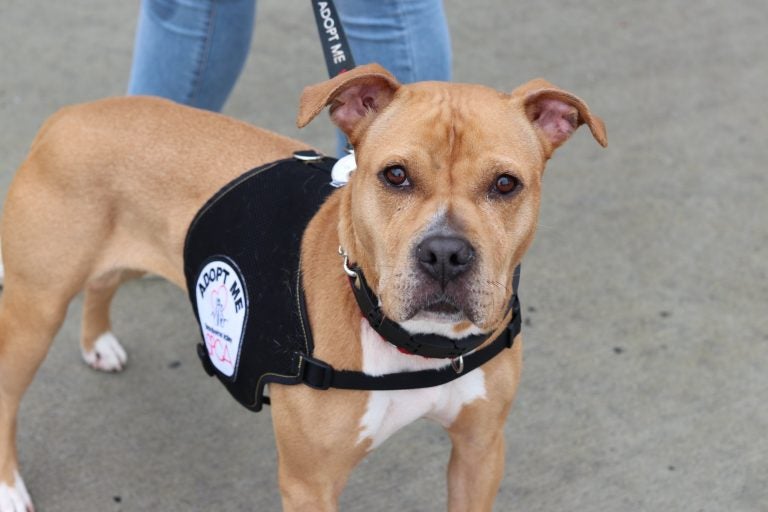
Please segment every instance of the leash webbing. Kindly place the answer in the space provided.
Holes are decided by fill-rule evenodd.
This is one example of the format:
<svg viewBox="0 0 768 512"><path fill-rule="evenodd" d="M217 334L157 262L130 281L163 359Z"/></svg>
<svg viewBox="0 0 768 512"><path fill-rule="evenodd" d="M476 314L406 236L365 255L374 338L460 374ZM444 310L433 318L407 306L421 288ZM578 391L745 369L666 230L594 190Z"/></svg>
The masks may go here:
<svg viewBox="0 0 768 512"><path fill-rule="evenodd" d="M323 53L330 79L355 67L353 56L339 17L338 12L332 0L312 0L312 4Z"/></svg>

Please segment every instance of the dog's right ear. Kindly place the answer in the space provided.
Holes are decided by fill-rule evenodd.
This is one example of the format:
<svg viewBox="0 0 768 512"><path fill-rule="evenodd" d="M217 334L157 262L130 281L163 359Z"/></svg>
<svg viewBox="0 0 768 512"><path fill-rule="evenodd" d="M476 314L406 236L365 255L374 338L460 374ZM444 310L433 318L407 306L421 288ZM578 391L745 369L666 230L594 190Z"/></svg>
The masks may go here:
<svg viewBox="0 0 768 512"><path fill-rule="evenodd" d="M379 112L390 103L400 84L390 73L378 64L367 64L343 73L329 80L305 88L301 96L297 124L299 128L304 127L326 107L330 104L330 114L333 121L350 139L354 143L362 126L366 126L372 118L371 114Z"/></svg>

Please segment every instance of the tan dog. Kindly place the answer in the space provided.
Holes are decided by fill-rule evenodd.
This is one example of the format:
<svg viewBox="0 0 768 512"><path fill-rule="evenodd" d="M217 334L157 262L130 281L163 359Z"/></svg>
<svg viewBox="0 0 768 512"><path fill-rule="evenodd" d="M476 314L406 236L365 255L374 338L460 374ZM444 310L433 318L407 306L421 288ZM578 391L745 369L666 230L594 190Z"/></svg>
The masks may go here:
<svg viewBox="0 0 768 512"><path fill-rule="evenodd" d="M345 278L337 249L341 245L366 274L388 317L410 330L459 337L471 332L491 333L502 326L511 292L512 273L533 239L538 214L542 173L550 154L583 122L602 146L607 145L604 127L581 100L539 79L506 94L480 86L429 82L403 86L379 66L370 64L304 90L297 123L303 127L329 104L332 118L355 145L358 168L347 186L332 195L309 225L302 243L302 264L316 356L336 367L376 374L448 365L449 361L404 354L380 338L363 320ZM18 472L15 432L18 405L64 318L69 300L85 289L81 346L86 361L98 370L121 370L126 356L110 329L109 304L121 281L151 271L185 288L182 261L183 240L194 214L213 193L245 170L288 156L306 145L225 117L152 98L118 98L65 108L45 123L10 188L3 217L2 238L6 276L0 311L0 512L31 510L31 503ZM453 446L448 475L450 510L490 510L504 470L503 426L520 377L521 341L518 337L512 350L506 350L481 367L443 386L409 391L318 391L302 385L270 387L279 461L279 480L285 510L333 510L351 469L370 451L401 427L420 417L434 418L448 430ZM431 236L450 241L434 249L438 264L420 258L415 249Z"/></svg>

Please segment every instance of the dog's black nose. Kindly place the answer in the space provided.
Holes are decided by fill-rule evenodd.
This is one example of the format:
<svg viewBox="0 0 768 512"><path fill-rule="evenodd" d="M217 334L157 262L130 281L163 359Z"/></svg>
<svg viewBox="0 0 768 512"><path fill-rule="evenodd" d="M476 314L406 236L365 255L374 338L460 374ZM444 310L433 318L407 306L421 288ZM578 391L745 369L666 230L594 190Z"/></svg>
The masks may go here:
<svg viewBox="0 0 768 512"><path fill-rule="evenodd" d="M423 240L416 248L416 256L423 269L431 276L444 284L454 279L469 269L474 258L474 249L468 241L462 238L453 236L432 236Z"/></svg>

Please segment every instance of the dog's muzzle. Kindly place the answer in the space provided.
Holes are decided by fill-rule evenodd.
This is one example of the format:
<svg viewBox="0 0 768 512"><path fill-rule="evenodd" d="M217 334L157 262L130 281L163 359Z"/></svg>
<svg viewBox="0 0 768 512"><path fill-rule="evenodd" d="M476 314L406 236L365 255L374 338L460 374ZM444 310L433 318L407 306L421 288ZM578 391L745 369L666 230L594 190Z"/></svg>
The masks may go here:
<svg viewBox="0 0 768 512"><path fill-rule="evenodd" d="M435 334L411 334L399 324L386 317L380 306L380 301L378 297L368 284L362 269L353 265L349 265L348 258L343 249L339 247L339 252L344 258L344 268L349 277L351 288L361 311L371 326L382 338L408 353L431 358L445 358L454 359L459 358L483 344L489 337L491 333L476 334L457 339ZM517 298L514 294L510 300L507 316L517 302Z"/></svg>

